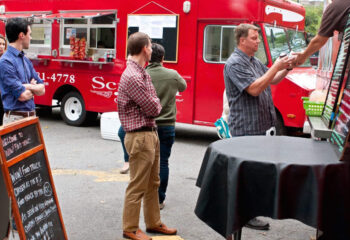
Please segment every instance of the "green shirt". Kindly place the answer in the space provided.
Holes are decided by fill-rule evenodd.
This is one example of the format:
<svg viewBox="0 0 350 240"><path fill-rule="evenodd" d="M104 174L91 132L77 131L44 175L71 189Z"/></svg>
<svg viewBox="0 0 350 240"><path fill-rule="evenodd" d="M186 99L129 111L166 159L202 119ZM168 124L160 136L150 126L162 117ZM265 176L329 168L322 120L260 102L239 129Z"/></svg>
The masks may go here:
<svg viewBox="0 0 350 240"><path fill-rule="evenodd" d="M176 96L177 92L182 92L186 89L187 85L185 80L180 76L176 70L170 69L164 67L159 63L151 63L147 66L146 70L149 74L151 76L152 82L156 90L157 95L160 100L161 105L162 109L159 115L156 119L156 125L175 125L176 117Z"/></svg>

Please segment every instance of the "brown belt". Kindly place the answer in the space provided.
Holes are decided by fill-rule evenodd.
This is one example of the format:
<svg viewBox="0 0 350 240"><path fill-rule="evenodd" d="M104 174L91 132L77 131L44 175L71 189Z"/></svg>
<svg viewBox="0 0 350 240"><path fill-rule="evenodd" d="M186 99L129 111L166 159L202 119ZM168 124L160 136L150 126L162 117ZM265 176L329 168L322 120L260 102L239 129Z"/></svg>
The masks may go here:
<svg viewBox="0 0 350 240"><path fill-rule="evenodd" d="M150 131L157 131L157 128L155 127L143 127L141 128L129 131L126 132L135 132Z"/></svg>
<svg viewBox="0 0 350 240"><path fill-rule="evenodd" d="M4 112L8 115L13 115L25 117L35 116L35 111L6 111Z"/></svg>

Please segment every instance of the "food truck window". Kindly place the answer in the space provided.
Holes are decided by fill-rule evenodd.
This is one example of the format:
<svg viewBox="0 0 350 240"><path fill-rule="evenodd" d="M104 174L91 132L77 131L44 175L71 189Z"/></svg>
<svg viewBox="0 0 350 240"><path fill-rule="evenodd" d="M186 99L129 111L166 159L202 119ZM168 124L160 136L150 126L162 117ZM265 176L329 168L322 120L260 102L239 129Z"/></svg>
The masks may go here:
<svg viewBox="0 0 350 240"><path fill-rule="evenodd" d="M267 39L270 49L272 60L273 62L279 57L281 53L285 53L288 54L291 50L288 44L287 34L285 30L286 29L275 27L265 26L265 30Z"/></svg>
<svg viewBox="0 0 350 240"><path fill-rule="evenodd" d="M307 46L307 44L304 33L299 31L291 30L287 30L288 36L288 40L292 51L295 52L300 52L304 50ZM306 67L310 67L311 66L309 58L304 62L304 64L300 66Z"/></svg>
<svg viewBox="0 0 350 240"><path fill-rule="evenodd" d="M152 41L153 42L160 44L165 48L164 62L177 62L178 48L179 15L163 15L128 15L128 37L132 34L139 31L148 34Z"/></svg>
<svg viewBox="0 0 350 240"><path fill-rule="evenodd" d="M65 27L64 30L64 45L69 45L70 43L70 38L73 34L76 38L82 39L80 38L83 38L87 39L87 28L79 28L69 27Z"/></svg>
<svg viewBox="0 0 350 240"><path fill-rule="evenodd" d="M31 28L32 31L31 36L32 37L30 47L26 52L30 58L34 58L38 55L50 55L51 53L51 39L52 25L49 21L41 19L34 19Z"/></svg>
<svg viewBox="0 0 350 240"><path fill-rule="evenodd" d="M65 56L71 56L70 39L72 36L79 39L85 38L86 42L88 57L93 57L93 60L104 56L106 52L111 52L115 55L116 24L115 23L116 16L117 15L113 14L106 15L83 19L64 19L61 24L61 42L60 55Z"/></svg>
<svg viewBox="0 0 350 240"><path fill-rule="evenodd" d="M90 28L90 48L95 48L110 49L114 49L114 45L115 43L114 39L115 33L115 29L113 28Z"/></svg>
<svg viewBox="0 0 350 240"><path fill-rule="evenodd" d="M205 27L204 36L204 61L211 63L224 63L230 56L234 50L236 46L236 42L235 38L234 31L235 26L219 25L209 25ZM265 49L262 41L261 41L258 52L255 55L262 63L267 64L267 59ZM259 34L260 39L262 34Z"/></svg>

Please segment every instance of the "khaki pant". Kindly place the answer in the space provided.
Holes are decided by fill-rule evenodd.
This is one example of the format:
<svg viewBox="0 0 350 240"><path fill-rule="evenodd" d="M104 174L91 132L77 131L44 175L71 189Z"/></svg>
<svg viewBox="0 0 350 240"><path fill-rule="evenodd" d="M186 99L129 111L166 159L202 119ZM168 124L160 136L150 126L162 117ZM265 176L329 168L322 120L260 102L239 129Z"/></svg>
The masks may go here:
<svg viewBox="0 0 350 240"><path fill-rule="evenodd" d="M27 117L16 115L11 115L11 114L9 115L5 113L3 116L3 125L4 125L20 120L25 118Z"/></svg>
<svg viewBox="0 0 350 240"><path fill-rule="evenodd" d="M139 220L141 204L141 199L143 202L144 220L147 228L153 228L161 225L158 195L158 189L160 184L159 173L159 160L160 156L159 149L159 139L156 131L145 131L143 132L127 132L125 138L125 146L129 155L130 177L130 181L126 190L123 214L123 230L129 232L136 231L139 227Z"/></svg>

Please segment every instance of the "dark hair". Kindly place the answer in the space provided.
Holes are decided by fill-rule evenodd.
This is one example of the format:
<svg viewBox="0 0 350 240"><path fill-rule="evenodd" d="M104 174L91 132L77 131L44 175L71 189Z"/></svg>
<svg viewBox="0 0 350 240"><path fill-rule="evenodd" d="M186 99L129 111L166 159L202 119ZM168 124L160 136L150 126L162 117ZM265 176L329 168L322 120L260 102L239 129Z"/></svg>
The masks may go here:
<svg viewBox="0 0 350 240"><path fill-rule="evenodd" d="M5 43L5 51L7 48L7 42L5 37L1 34L0 35L0 39L3 39Z"/></svg>
<svg viewBox="0 0 350 240"><path fill-rule="evenodd" d="M165 52L164 47L161 45L156 43L152 43L152 53L150 62L153 62L160 63L163 59Z"/></svg>
<svg viewBox="0 0 350 240"><path fill-rule="evenodd" d="M6 26L6 35L9 42L12 43L19 39L18 38L19 34L22 32L26 35L28 31L28 26L30 26L30 24L26 19L22 18L11 18L7 21Z"/></svg>
<svg viewBox="0 0 350 240"><path fill-rule="evenodd" d="M143 48L148 45L151 40L149 36L147 34L140 32L136 32L129 36L128 42L127 45L128 54L132 55L131 56L140 54Z"/></svg>
<svg viewBox="0 0 350 240"><path fill-rule="evenodd" d="M240 24L240 25L236 27L234 31L237 44L238 45L239 45L241 36L242 37L244 37L244 38L248 36L248 33L250 29L257 31L259 31L259 28L254 25L250 24Z"/></svg>

